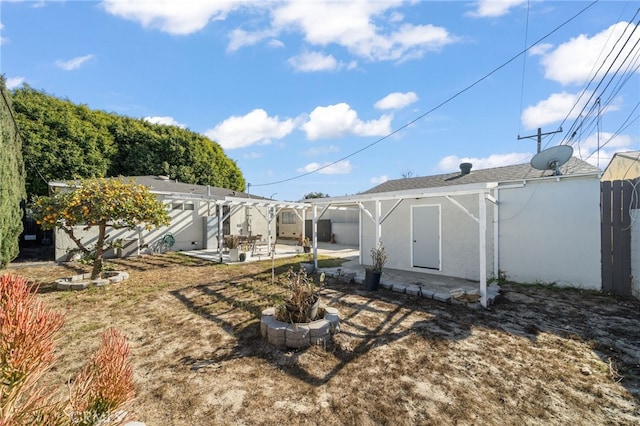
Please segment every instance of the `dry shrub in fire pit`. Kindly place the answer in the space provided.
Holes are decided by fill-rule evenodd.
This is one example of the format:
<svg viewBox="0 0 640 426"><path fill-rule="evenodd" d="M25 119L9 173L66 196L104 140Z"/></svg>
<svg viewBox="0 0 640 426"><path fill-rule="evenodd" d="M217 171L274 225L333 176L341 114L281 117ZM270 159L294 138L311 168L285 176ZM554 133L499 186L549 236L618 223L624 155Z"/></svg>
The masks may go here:
<svg viewBox="0 0 640 426"><path fill-rule="evenodd" d="M276 308L276 318L278 321L294 323L306 323L312 321L321 316L319 305L319 294L320 287L314 283L303 268L298 272L294 272L292 267L287 274L287 286L290 290L290 296L285 302Z"/></svg>

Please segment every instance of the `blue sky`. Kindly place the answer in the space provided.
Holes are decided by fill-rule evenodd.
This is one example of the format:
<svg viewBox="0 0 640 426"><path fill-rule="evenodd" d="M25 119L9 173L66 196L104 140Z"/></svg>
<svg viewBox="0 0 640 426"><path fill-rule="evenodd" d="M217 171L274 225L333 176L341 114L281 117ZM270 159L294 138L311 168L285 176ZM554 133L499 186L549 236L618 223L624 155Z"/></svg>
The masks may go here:
<svg viewBox="0 0 640 426"><path fill-rule="evenodd" d="M543 137L543 148L570 142L576 155L604 169L614 152L640 149L640 39L638 1L599 1L584 11L592 2L523 0L477 1L233 1L205 0L5 1L0 2L0 70L12 89L23 84L95 109L188 128L216 140L241 168L253 194L293 201L312 191L336 196L353 194L407 174L422 176L457 171L460 162L471 161L476 169L528 162L536 152L536 139L517 139L541 131L550 133L562 126L564 132Z"/></svg>

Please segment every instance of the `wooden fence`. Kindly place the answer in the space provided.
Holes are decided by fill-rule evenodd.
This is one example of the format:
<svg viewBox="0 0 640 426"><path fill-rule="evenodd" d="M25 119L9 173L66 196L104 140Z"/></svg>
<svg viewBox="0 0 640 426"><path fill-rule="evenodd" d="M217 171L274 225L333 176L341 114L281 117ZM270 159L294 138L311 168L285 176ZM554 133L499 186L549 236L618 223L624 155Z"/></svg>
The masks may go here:
<svg viewBox="0 0 640 426"><path fill-rule="evenodd" d="M640 206L635 188L640 179L631 180L605 181L601 182L601 214L602 268L602 288L604 292L627 296L632 295L631 250L631 210Z"/></svg>

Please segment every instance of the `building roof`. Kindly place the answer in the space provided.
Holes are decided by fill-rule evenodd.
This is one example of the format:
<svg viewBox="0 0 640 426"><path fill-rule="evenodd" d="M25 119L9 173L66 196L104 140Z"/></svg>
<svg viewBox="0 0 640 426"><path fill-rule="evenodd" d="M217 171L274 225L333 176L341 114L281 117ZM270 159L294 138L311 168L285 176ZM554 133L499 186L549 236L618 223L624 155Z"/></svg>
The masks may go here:
<svg viewBox="0 0 640 426"><path fill-rule="evenodd" d="M543 171L535 169L529 163L485 169L472 170L467 175L459 172L429 176L389 180L360 194L372 194L417 189L425 189L467 184L498 183L545 177L551 176L554 172L550 170ZM574 156L560 168L562 175L594 174L601 172L598 168Z"/></svg>
<svg viewBox="0 0 640 426"><path fill-rule="evenodd" d="M196 197L205 197L209 196L213 199L224 199L228 197L265 200L266 198L228 189L211 186L185 183L173 180L165 176L152 176L134 176L120 177L126 182L132 180L136 183L146 186L153 193L164 193L180 195L192 195ZM64 181L59 183L65 185L73 185L79 181Z"/></svg>
<svg viewBox="0 0 640 426"><path fill-rule="evenodd" d="M137 183L148 187L151 192L173 193L180 194L190 194L198 196L209 196L212 198L223 199L227 197L259 199L265 200L266 198L224 188L211 186L185 183L170 179L165 176L135 176L124 179L132 179Z"/></svg>

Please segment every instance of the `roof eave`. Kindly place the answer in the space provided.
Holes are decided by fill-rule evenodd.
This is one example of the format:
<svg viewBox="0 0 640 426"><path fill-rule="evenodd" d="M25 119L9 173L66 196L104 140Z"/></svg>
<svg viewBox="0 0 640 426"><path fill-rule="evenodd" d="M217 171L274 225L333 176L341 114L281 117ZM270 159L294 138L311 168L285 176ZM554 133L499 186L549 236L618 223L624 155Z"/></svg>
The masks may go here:
<svg viewBox="0 0 640 426"><path fill-rule="evenodd" d="M384 200L393 200L409 198L425 198L450 195L465 195L483 193L488 192L492 189L498 186L498 182L487 182L483 183L479 183L450 186L444 186L432 188L423 188L375 193L354 195L350 196L310 199L309 202L316 205L339 204L350 204L369 201Z"/></svg>

